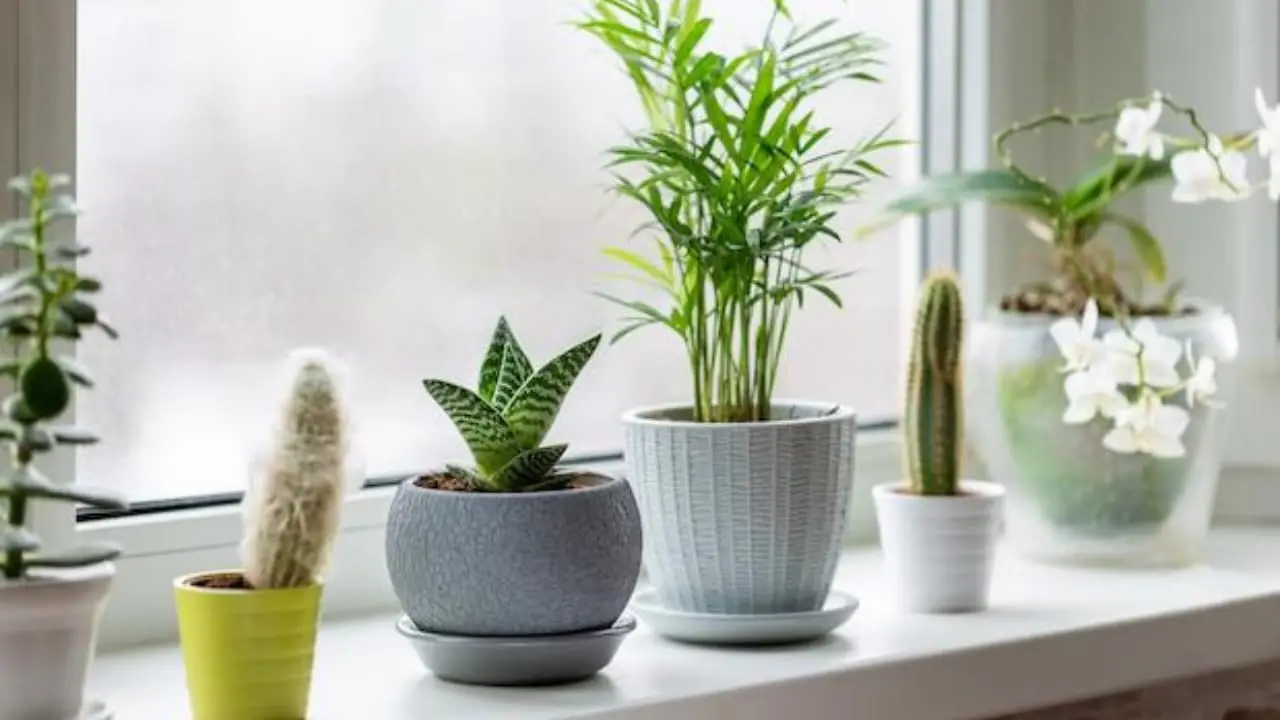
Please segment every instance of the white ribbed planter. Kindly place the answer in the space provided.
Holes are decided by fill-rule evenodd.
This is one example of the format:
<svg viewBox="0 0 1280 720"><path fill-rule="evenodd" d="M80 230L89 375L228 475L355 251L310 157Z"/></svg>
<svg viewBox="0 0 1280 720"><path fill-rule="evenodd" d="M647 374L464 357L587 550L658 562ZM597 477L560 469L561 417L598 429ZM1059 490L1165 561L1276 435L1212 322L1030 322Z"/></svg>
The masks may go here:
<svg viewBox="0 0 1280 720"><path fill-rule="evenodd" d="M114 565L106 563L88 568L62 571L41 571L37 577L14 581L0 580L0 679L0 719L22 719L73 720L81 717L86 676L93 656L99 619L114 575Z"/></svg>
<svg viewBox="0 0 1280 720"><path fill-rule="evenodd" d="M732 614L765 614L809 611L821 608L829 592L839 554L852 488L856 419L853 410L833 403L777 403L770 422L729 424L692 423L688 406L667 406L637 410L624 415L626 475L639 501L644 535L645 569L661 603L669 608L689 612Z"/></svg>
<svg viewBox="0 0 1280 720"><path fill-rule="evenodd" d="M952 497L922 496L905 493L899 483L879 485L872 489L879 526L880 539L890 580L900 605L911 612L969 612L987 608L995 543L1001 529L1001 514L1005 492L1002 486L987 482L963 481L960 486L964 494Z"/></svg>

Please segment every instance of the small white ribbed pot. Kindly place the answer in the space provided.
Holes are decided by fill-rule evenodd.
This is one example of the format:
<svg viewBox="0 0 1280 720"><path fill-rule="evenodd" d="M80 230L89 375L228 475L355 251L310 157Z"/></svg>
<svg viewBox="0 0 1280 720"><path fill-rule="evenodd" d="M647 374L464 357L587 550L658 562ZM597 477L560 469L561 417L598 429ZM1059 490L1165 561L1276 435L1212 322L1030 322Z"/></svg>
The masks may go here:
<svg viewBox="0 0 1280 720"><path fill-rule="evenodd" d="M970 480L960 482L961 495L952 496L923 496L907 493L898 482L873 487L873 496L887 571L899 605L912 612L951 613L980 611L987 608L995 544L1001 528L1001 515L1005 490L998 484Z"/></svg>
<svg viewBox="0 0 1280 720"><path fill-rule="evenodd" d="M94 652L98 624L114 574L114 565L105 564L74 570L42 570L39 575L21 580L0 580L0 679L0 718L39 718L43 720L76 720L82 716L85 681Z"/></svg>

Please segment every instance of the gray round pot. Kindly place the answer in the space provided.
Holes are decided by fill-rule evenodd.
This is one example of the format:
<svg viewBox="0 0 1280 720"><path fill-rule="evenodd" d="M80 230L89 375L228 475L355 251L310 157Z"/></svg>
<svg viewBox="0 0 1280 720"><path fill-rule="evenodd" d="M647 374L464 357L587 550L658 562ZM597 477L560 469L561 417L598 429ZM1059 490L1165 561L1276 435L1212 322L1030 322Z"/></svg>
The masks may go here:
<svg viewBox="0 0 1280 720"><path fill-rule="evenodd" d="M830 591L842 541L852 488L856 415L851 409L835 404L793 402L774 406L771 422L718 424L692 422L689 406L664 406L633 411L624 415L626 472L639 500L645 535L645 567L660 602L670 609L699 613L756 614L803 612L820 609Z"/></svg>
<svg viewBox="0 0 1280 720"><path fill-rule="evenodd" d="M574 489L526 493L479 493L444 491L418 487L415 477L401 484L391 505L386 534L386 560L393 588L405 613L418 628L427 632L474 636L518 636L564 634L610 627L623 612L635 587L640 568L642 548L641 524L635 497L626 481L598 475L585 476Z"/></svg>

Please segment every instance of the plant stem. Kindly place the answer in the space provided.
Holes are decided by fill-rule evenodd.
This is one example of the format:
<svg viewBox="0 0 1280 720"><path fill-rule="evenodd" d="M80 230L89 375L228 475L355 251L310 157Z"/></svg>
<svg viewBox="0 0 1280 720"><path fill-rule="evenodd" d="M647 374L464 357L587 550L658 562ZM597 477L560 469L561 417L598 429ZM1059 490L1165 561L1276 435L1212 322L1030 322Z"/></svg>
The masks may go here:
<svg viewBox="0 0 1280 720"><path fill-rule="evenodd" d="M23 527L26 521L27 503L28 498L25 493L19 489L10 496L8 502L7 522L9 527L14 529ZM26 570L23 550L11 549L5 552L5 560L3 570L3 576L10 581L23 577ZM30 445L23 440L19 440L14 449L14 466L16 470L21 470L31 463L33 456L33 451Z"/></svg>

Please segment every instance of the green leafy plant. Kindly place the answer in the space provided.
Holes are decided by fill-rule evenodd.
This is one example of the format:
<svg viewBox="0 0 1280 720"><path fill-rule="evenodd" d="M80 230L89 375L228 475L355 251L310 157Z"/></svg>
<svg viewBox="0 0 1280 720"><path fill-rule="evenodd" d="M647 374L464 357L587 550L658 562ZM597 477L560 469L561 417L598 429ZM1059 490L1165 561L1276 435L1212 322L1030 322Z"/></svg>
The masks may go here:
<svg viewBox="0 0 1280 720"><path fill-rule="evenodd" d="M953 274L935 274L925 281L919 298L913 332L913 343L908 365L907 393L903 421L910 491L915 494L933 496L952 496L958 493L963 452L962 346L963 338L963 302L958 282Z"/></svg>
<svg viewBox="0 0 1280 720"><path fill-rule="evenodd" d="M573 476L559 470L558 464L569 446L562 444L541 446L569 390L595 351L602 337L598 334L574 346L535 371L505 319L500 317L481 367L477 391L442 380L430 379L423 381L428 393L450 418L473 454L474 467L448 466L448 475L471 484L475 490L495 492L522 492L557 489L565 486Z"/></svg>
<svg viewBox="0 0 1280 720"><path fill-rule="evenodd" d="M832 282L848 274L809 268L803 261L805 251L821 240L841 240L833 225L837 207L862 195L870 181L885 174L868 158L901 142L887 137L888 126L851 149L830 148L824 142L831 130L819 122L810 106L817 92L843 81L873 82L881 43L861 33L833 33L834 19L803 28L793 22L785 2L778 0L761 43L732 55L706 49L703 42L714 20L702 14L700 0L671 0L664 10L656 0L595 0L579 27L598 39L620 59L646 113L649 126L610 151L616 193L642 205L652 219L638 230L653 233L657 252L650 256L619 246L606 251L628 269L630 278L663 294L665 309L643 301L602 295L630 312L613 341L649 324L666 326L683 340L692 377L694 421L744 422L768 420L791 314L812 293L841 306Z"/></svg>
<svg viewBox="0 0 1280 720"><path fill-rule="evenodd" d="M78 211L69 192L70 178L37 170L7 183L28 209L25 216L0 225L0 247L16 251L23 267L0 277L0 329L17 349L16 358L0 365L0 373L14 380L17 389L3 401L0 440L12 448L12 470L0 480L0 496L6 500L7 512L0 527L0 547L3 551L2 575L9 580L25 578L32 569L82 567L108 561L120 555L118 547L97 545L41 553L41 539L26 527L32 500L79 503L102 509L124 509L124 501L111 492L56 483L34 466L37 455L59 448L93 444L99 439L87 431L67 425L53 424L70 406L73 384L86 388L94 386L90 374L70 357L54 354L54 341L78 341L86 329L98 329L113 339L117 336L88 298L102 289L98 279L77 273L73 260L89 255L89 248L71 240L54 239L54 225L74 217Z"/></svg>
<svg viewBox="0 0 1280 720"><path fill-rule="evenodd" d="M1162 303L1146 306L1133 299L1122 286L1115 257L1097 242L1109 230L1127 238L1146 279L1158 285L1167 282L1167 265L1162 246L1143 223L1114 209L1115 203L1131 193L1153 185L1177 180L1175 169L1177 154L1207 151L1228 185L1221 160L1255 143L1252 135L1231 135L1220 140L1204 127L1195 111L1156 91L1150 96L1126 99L1111 107L1092 113L1070 114L1057 109L1028 121L1013 124L994 135L994 145L1002 167L931 177L887 205L891 214L921 214L974 201L1008 208L1026 216L1029 235L1051 245L1055 278L1026 285L1004 299L1006 309L1079 314L1092 296L1104 315L1165 314L1175 311L1181 282L1169 285ZM1073 181L1059 187L1030 174L1016 163L1009 145L1014 137L1056 126L1080 129L1110 122L1115 130L1103 133L1099 146L1105 155L1098 165ZM1194 131L1194 138L1164 136L1153 129L1162 108L1184 118Z"/></svg>

